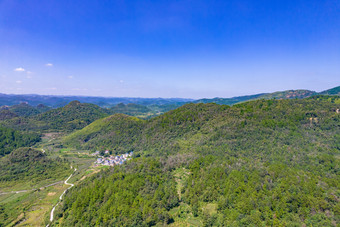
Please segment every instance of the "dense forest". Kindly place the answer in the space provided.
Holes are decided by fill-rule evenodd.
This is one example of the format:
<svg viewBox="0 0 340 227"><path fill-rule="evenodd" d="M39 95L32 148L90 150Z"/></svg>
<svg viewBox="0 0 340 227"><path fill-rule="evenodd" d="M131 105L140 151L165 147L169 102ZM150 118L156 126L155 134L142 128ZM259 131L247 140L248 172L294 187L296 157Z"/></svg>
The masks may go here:
<svg viewBox="0 0 340 227"><path fill-rule="evenodd" d="M178 205L179 202L176 190L176 182L170 172L164 172L162 168L162 163L153 159L141 159L132 162L127 166L117 167L100 173L96 176L89 179L86 184L81 184L76 191L72 190L65 199L62 210L66 212L55 214L58 216L62 216L66 218L66 222L61 225L70 226L149 226L159 223L167 224L172 222L171 216L167 213L170 209Z"/></svg>
<svg viewBox="0 0 340 227"><path fill-rule="evenodd" d="M32 133L22 132L7 128L0 127L0 157L10 153L12 151L16 149L16 148L34 145L36 143L40 141L40 135L36 133Z"/></svg>
<svg viewBox="0 0 340 227"><path fill-rule="evenodd" d="M76 129L80 129L86 126L95 120L105 117L109 115L106 110L100 107L93 104L81 103L78 101L74 101L65 106L55 109L49 110L39 114L32 114L28 116L23 116L16 117L0 122L4 127L11 128L18 130L33 131L37 132L48 131L71 131ZM41 108L46 110L46 108L42 105L37 109Z"/></svg>
<svg viewBox="0 0 340 227"><path fill-rule="evenodd" d="M116 115L97 121L65 138L65 144L69 146L90 149L110 149L114 154L133 150L135 159L120 167L104 171L70 190L58 211L58 220L53 224L80 226L90 223L102 226L120 225L127 226L145 226L176 223L188 216L206 226L270 226L336 226L340 220L340 178L339 174L340 136L340 98L333 96L316 96L308 99L274 100L260 100L242 103L231 107L213 104L189 104L149 120L142 120L122 115Z"/></svg>
<svg viewBox="0 0 340 227"><path fill-rule="evenodd" d="M35 182L38 182L42 180L60 178L60 176L67 176L70 172L70 163L65 160L60 158L52 159L48 158L47 155L38 150L31 148L23 147L17 149L13 151L8 155L0 159L0 182L3 186L6 184L13 182L22 182L28 180Z"/></svg>

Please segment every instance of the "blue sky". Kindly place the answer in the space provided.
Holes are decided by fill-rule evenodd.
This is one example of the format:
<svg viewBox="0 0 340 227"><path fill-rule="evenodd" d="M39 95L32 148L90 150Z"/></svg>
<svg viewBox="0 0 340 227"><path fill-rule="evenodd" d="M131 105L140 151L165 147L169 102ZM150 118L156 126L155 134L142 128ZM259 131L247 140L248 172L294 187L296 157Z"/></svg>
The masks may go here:
<svg viewBox="0 0 340 227"><path fill-rule="evenodd" d="M0 0L0 93L35 94L147 97L180 97L191 98L214 97L227 97L291 89L309 89L319 91L340 85L340 2L336 0L284 0L244 0L215 1L211 0L173 1L122 1L86 1L66 1L62 0L50 1Z"/></svg>

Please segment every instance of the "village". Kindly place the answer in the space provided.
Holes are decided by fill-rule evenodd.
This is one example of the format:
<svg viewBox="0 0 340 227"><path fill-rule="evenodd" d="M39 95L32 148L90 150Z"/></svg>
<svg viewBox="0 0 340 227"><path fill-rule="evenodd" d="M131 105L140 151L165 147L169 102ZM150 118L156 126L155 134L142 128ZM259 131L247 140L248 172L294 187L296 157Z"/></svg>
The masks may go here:
<svg viewBox="0 0 340 227"><path fill-rule="evenodd" d="M91 155L95 156L99 156L95 162L95 166L103 165L106 166L111 166L120 165L124 163L125 161L130 160L132 155L133 155L133 152L127 153L120 155L115 156L113 155L109 155L109 151L106 150L104 153L105 154L104 156L100 156L100 152L98 151L97 151Z"/></svg>

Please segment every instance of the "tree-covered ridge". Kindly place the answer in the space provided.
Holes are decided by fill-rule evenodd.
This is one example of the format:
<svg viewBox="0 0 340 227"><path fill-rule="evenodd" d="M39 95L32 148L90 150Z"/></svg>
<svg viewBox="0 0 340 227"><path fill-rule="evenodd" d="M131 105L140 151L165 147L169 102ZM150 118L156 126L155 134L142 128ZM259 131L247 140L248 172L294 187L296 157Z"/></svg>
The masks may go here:
<svg viewBox="0 0 340 227"><path fill-rule="evenodd" d="M65 176L71 172L70 167L70 163L60 158L52 159L49 158L41 151L31 148L26 147L22 147L15 150L8 155L0 159L0 183L3 185L13 182L16 183L26 181L37 182L48 179L59 179Z"/></svg>
<svg viewBox="0 0 340 227"><path fill-rule="evenodd" d="M22 104L15 105L8 107L8 110L19 116L21 116L25 117L37 115L41 113L49 111L51 108L41 104L37 106L32 106L26 103L20 103Z"/></svg>
<svg viewBox="0 0 340 227"><path fill-rule="evenodd" d="M19 116L9 110L5 109L1 109L3 110L0 110L0 121L11 119Z"/></svg>
<svg viewBox="0 0 340 227"><path fill-rule="evenodd" d="M319 94L318 92L307 90L289 90L285 91L281 91L270 93L264 93L252 95L242 96L230 98L222 98L204 99L196 100L195 103L214 103L224 105L232 105L243 102L248 101L260 99L302 99L310 97Z"/></svg>
<svg viewBox="0 0 340 227"><path fill-rule="evenodd" d="M115 148L118 140L120 152L133 149L136 155L149 156L162 163L162 172L174 175L176 170L184 168L189 177L182 182L180 203L175 207L181 210L182 204L188 204L188 210L206 226L246 226L250 225L261 226L335 226L340 220L340 177L339 173L340 167L339 159L340 151L340 127L339 98L320 96L302 100L257 100L228 107L214 104L189 104L138 125L138 129L123 133L116 133L110 136L108 132L102 133L98 128L96 136L87 141L83 140L90 131L81 130L72 136L73 140L67 140L69 145L85 147L89 144L96 144L104 139L109 146L104 148ZM91 202L85 202L79 207L64 206L62 210L71 215L70 219L65 214L63 223L73 223L73 213L86 210L90 207ZM100 202L95 205L100 209L103 215L107 214L107 219L99 219L95 216L90 217L92 222L97 221L103 225L112 221L110 212L104 210L104 203ZM111 119L115 122L109 131L121 131L125 117ZM76 195L83 197L85 192L75 187L69 199L74 202ZM130 209L117 202L113 202L111 206L120 207L122 214ZM175 220L182 215L169 210L167 214ZM90 194L103 188L98 184L90 189L86 193ZM126 196L138 206L139 202L132 195ZM125 145L126 136L135 138ZM115 198L107 194L107 200L115 201ZM136 221L138 216L129 217L129 221ZM131 183L126 182L126 188L133 187ZM132 128L137 127L135 124L129 124ZM209 211L206 207L216 207ZM142 221L135 225L143 226ZM113 185L109 190L116 190ZM108 172L105 178L111 176ZM129 162L125 168L129 168Z"/></svg>
<svg viewBox="0 0 340 227"><path fill-rule="evenodd" d="M48 129L66 129L70 130L82 128L94 121L100 118L106 117L107 115L103 109L93 104L81 103L77 101L73 101L64 107L52 110L42 114L33 117L34 120L41 121L46 123Z"/></svg>
<svg viewBox="0 0 340 227"><path fill-rule="evenodd" d="M169 140L176 139L183 136L187 133L191 135L195 133L205 123L220 111L230 107L214 104L188 104L175 110L170 111L162 115L146 121L120 114L113 115L105 119L101 119L91 124L85 128L66 137L64 141L66 145L74 146L78 148L95 149L112 149L119 153L125 152L136 149L156 149L163 146L164 143L169 144Z"/></svg>
<svg viewBox="0 0 340 227"><path fill-rule="evenodd" d="M297 99L301 99L313 96L313 95L317 94L317 92L308 90L286 90L288 91L273 92L275 93L265 94L263 95L258 97L258 99Z"/></svg>
<svg viewBox="0 0 340 227"><path fill-rule="evenodd" d="M70 135L65 138L66 143L78 144L78 147L84 147L88 149L95 150L104 150L110 148L115 151L119 152L123 150L131 150L141 130L144 125L144 120L122 114L115 114L110 116L96 121L81 130L77 131Z"/></svg>
<svg viewBox="0 0 340 227"><path fill-rule="evenodd" d="M20 147L31 146L40 141L40 135L36 133L26 133L17 131L12 129L1 127L0 128L0 157L10 153L14 150Z"/></svg>
<svg viewBox="0 0 340 227"><path fill-rule="evenodd" d="M260 100L237 105L231 107L213 104L188 104L170 112L146 121L141 130L139 128L128 134L135 139L133 145L134 149L140 150L147 149L155 149L158 145L164 150L164 144L174 146L176 142L170 143L169 140L177 141L175 140L192 139L198 137L204 140L208 138L224 138L219 130L221 125L226 125L225 128L229 128L228 134L238 133L243 129L248 134L255 129L267 130L269 127L273 130L277 128L282 129L295 125L295 127L309 125L311 116L313 117L312 122L318 121L317 126L320 126L320 116L327 114L326 118L331 115L338 116L336 112L336 105L326 100L306 99L308 100ZM102 127L97 127L95 133L91 132L92 128L91 124L86 130L81 130L66 138L66 143L75 146L85 148L93 148L86 145L90 143L97 144L96 137L106 140L105 144L115 145L109 141L114 138L107 132L111 130L120 130L120 127L122 118L111 118L111 121L116 121L117 128L112 128L108 129L105 124L101 124ZM128 135L123 133L121 137L120 135L115 136L114 140L123 140ZM107 149L113 148L108 145ZM328 111L324 111L327 107Z"/></svg>
<svg viewBox="0 0 340 227"><path fill-rule="evenodd" d="M193 102L195 103L214 103L222 105L232 105L237 103L251 100L256 99L264 95L268 95L266 93L262 93L260 94L250 95L233 97L231 98L218 98L218 97L210 99L206 98L204 99L200 99Z"/></svg>
<svg viewBox="0 0 340 227"><path fill-rule="evenodd" d="M147 107L147 106L135 104L130 103L125 105L124 103L120 103L115 106L110 108L109 111L111 114L120 113L133 116L147 113L153 111Z"/></svg>
<svg viewBox="0 0 340 227"><path fill-rule="evenodd" d="M340 95L340 86L336 87L335 87L331 89L330 89L320 92L320 94L325 95Z"/></svg>
<svg viewBox="0 0 340 227"><path fill-rule="evenodd" d="M176 184L174 178L170 172L164 172L162 168L162 163L154 159L149 158L133 161L127 166L118 167L104 171L86 181L78 186L76 190L70 190L62 205L55 215L64 218L59 224L62 226L150 226L158 223L167 224L172 221L168 211L178 205L178 197L176 191Z"/></svg>
<svg viewBox="0 0 340 227"><path fill-rule="evenodd" d="M80 129L86 126L96 120L108 116L105 109L102 108L93 104L81 103L77 101L73 101L64 107L57 108L37 115L26 117L18 117L3 121L0 123L5 127L12 128L17 130L36 131L48 131L52 130L63 131L71 131L75 129Z"/></svg>

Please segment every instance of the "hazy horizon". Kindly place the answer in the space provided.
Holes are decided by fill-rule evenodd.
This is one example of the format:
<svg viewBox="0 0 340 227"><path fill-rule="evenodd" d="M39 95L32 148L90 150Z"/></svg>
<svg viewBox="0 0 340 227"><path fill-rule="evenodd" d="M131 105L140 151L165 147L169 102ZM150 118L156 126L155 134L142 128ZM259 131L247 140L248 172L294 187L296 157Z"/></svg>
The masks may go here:
<svg viewBox="0 0 340 227"><path fill-rule="evenodd" d="M249 96L253 95L270 93L287 91L292 90L308 90L317 92L321 92L339 86L335 86L322 90L318 90L318 91L307 89L289 89L277 91L273 91L256 93L252 93L235 96L225 97L217 97L219 96L213 97L202 97L198 98L182 97L149 97L129 96L107 96L87 95L82 95L72 94L68 95L58 94L48 94L28 93L1 93L0 91L0 94L11 95L28 95L47 96L57 96L64 97L62 96L69 97L73 97L71 96L78 97L90 97L109 98L131 98L150 99L158 99L156 98L165 99L190 99L194 100L208 98L232 98L242 96Z"/></svg>
<svg viewBox="0 0 340 227"><path fill-rule="evenodd" d="M148 1L134 2L114 1L110 2L82 1L81 4L67 1L29 1L5 0L0 2L0 93L78 96L168 98L174 97L195 99L221 97L226 98L238 96L296 89L306 89L316 91L326 90L340 85L340 2L335 0L317 1L277 1L273 2L261 1L169 1Z"/></svg>

